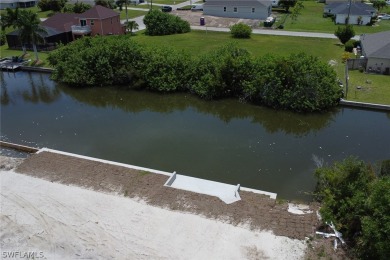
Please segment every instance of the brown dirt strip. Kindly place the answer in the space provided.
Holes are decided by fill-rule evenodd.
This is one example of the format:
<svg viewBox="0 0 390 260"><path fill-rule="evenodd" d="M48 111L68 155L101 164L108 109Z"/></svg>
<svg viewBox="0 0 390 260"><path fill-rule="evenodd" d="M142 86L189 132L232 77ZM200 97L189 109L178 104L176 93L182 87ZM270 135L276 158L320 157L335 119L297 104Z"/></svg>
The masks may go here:
<svg viewBox="0 0 390 260"><path fill-rule="evenodd" d="M236 225L243 224L249 224L252 229L272 230L275 235L286 236L291 238L302 239L306 237L313 237L318 224L315 205L311 205L314 213L302 215L291 214L287 210L287 203L280 203L266 196L250 192L240 191L241 200L232 204L226 204L216 197L162 186L168 180L167 176L135 170L119 166L48 152L43 152L31 156L25 160L16 168L16 172L68 185L73 185L104 192L108 192L144 200L151 205L186 212L203 215L208 218L219 219Z"/></svg>

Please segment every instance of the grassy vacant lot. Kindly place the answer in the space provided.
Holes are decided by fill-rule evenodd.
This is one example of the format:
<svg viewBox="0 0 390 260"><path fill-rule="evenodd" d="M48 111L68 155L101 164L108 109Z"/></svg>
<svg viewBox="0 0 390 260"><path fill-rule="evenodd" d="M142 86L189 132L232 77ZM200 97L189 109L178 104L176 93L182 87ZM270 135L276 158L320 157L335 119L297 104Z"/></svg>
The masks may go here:
<svg viewBox="0 0 390 260"><path fill-rule="evenodd" d="M385 104L390 105L390 76L379 75L362 73L356 70L349 72L350 79L349 83L349 87L347 95L347 99L362 102Z"/></svg>
<svg viewBox="0 0 390 260"><path fill-rule="evenodd" d="M338 25L336 25L332 22L331 18L323 18L322 16L324 7L324 3L320 3L313 1L304 1L305 8L302 10L301 14L295 22L291 20L291 16L281 12L275 14L278 16L277 21L275 24L277 26L285 20L284 26L284 30L295 31L319 32L334 33ZM383 20L372 26L354 26L355 31L357 35L365 33L372 33L382 31L390 30L390 20ZM386 12L390 13L390 5L381 11L382 12L386 13Z"/></svg>
<svg viewBox="0 0 390 260"><path fill-rule="evenodd" d="M130 19L141 16L146 15L148 10L131 10L129 9L127 10L128 14L128 18ZM120 12L120 18L121 20L125 20L126 18L126 12L124 8L123 9L122 11L116 10L116 11Z"/></svg>

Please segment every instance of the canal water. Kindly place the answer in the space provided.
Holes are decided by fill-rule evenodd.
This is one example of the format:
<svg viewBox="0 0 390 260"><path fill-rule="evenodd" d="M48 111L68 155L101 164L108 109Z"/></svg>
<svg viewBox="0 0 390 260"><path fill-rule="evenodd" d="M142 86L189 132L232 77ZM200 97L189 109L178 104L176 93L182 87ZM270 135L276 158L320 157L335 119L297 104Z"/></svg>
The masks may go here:
<svg viewBox="0 0 390 260"><path fill-rule="evenodd" d="M339 108L323 114L300 114L284 111L278 111L233 100L204 101L188 94L161 94L115 88L72 88L60 85L52 81L49 74L18 72L14 73L1 72L1 140L37 147L44 147L161 170L223 182L278 193L279 198L294 200L309 200L315 185L314 171L318 165L328 165L352 155L371 163L390 158L390 113L348 108Z"/></svg>

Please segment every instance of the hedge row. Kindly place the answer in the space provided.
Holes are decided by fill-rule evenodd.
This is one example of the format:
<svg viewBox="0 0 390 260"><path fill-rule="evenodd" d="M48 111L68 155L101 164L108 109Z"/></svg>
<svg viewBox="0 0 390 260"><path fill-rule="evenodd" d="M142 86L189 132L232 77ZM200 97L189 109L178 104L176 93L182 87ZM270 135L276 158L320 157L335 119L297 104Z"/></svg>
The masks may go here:
<svg viewBox="0 0 390 260"><path fill-rule="evenodd" d="M125 85L131 88L143 88L162 92L187 91L198 95L203 98L210 99L228 97L234 97L275 108L288 109L296 111L318 111L325 110L337 104L342 94L341 90L336 81L336 74L332 68L315 57L301 53L292 55L288 57L268 56L257 58L252 57L247 50L239 48L235 45L230 44L220 48L216 51L199 57L195 57L171 48L148 48L141 46L125 36L115 36L111 37L86 37L59 48L49 55L49 61L55 68L52 78L56 81L76 86L94 86Z"/></svg>

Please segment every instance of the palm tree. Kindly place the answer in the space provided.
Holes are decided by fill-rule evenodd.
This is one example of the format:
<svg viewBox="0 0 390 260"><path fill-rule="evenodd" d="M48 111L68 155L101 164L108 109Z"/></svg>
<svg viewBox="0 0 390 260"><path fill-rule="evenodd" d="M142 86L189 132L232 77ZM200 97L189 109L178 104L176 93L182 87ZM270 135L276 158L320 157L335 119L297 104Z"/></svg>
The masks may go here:
<svg viewBox="0 0 390 260"><path fill-rule="evenodd" d="M42 41L44 36L47 35L46 29L40 25L40 20L37 14L32 12L31 10L23 10L19 12L17 21L16 25L19 30L19 38L22 44L23 52L26 55L26 44L32 43L35 55L37 61L38 59L38 53L36 45L38 42Z"/></svg>
<svg viewBox="0 0 390 260"><path fill-rule="evenodd" d="M16 24L19 14L19 9L17 8L13 10L9 8L7 8L6 11L6 13L1 15L1 21L0 19L1 25L1 29L4 31L6 28L11 27L16 28Z"/></svg>
<svg viewBox="0 0 390 260"><path fill-rule="evenodd" d="M125 23L126 29L130 31L130 34L133 34L133 30L137 30L139 27L138 23L135 21L129 21Z"/></svg>
<svg viewBox="0 0 390 260"><path fill-rule="evenodd" d="M128 0L124 0L125 4L125 8L126 18L126 23L129 23L128 16Z"/></svg>

